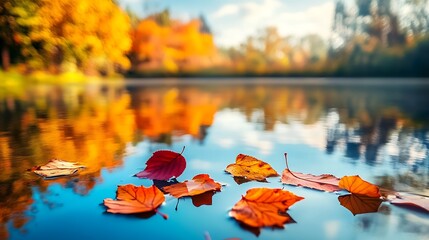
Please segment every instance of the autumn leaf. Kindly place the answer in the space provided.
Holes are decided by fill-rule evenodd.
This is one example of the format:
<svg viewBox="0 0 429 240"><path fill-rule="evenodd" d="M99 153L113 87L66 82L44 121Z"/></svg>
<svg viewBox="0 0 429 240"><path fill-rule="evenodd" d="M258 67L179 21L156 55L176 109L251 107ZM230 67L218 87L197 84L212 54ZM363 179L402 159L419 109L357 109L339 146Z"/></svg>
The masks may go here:
<svg viewBox="0 0 429 240"><path fill-rule="evenodd" d="M351 193L364 196L377 198L381 197L379 187L363 180L358 176L354 176L343 176L339 182L339 187L348 191Z"/></svg>
<svg viewBox="0 0 429 240"><path fill-rule="evenodd" d="M317 175L307 174L297 172L293 172L289 169L287 157L287 153L285 153L285 156L287 168L283 171L281 179L282 183L291 185L296 186L300 186L313 189L330 192L339 191L342 189L338 185L340 179L332 175L328 174Z"/></svg>
<svg viewBox="0 0 429 240"><path fill-rule="evenodd" d="M341 205L350 210L352 213L354 215L366 213L377 212L382 201L380 198L370 197L362 195L350 194L347 195L339 196L338 199Z"/></svg>
<svg viewBox="0 0 429 240"><path fill-rule="evenodd" d="M162 150L154 152L153 154L146 163L146 168L142 171L135 175L140 178L144 178L160 180L167 180L173 177L177 177L182 174L186 167L186 161L182 154L185 148L184 146L181 153L179 153L167 150Z"/></svg>
<svg viewBox="0 0 429 240"><path fill-rule="evenodd" d="M225 171L231 174L236 177L242 177L247 180L266 181L267 177L279 176L278 174L269 164L250 156L242 154L238 154L236 158L236 163L230 164L226 167Z"/></svg>
<svg viewBox="0 0 429 240"><path fill-rule="evenodd" d="M390 200L390 204L391 203L395 205L406 207L415 207L426 211L429 212L429 198L421 196L411 195L406 195L398 193L397 193L395 198Z"/></svg>
<svg viewBox="0 0 429 240"><path fill-rule="evenodd" d="M292 193L291 192L279 189L258 188L254 188L247 191L245 196L242 196L241 200L237 202L231 210L230 215L241 222L252 227L257 227L272 226L283 227L284 224L290 220L288 216L283 214L288 208L296 202L302 200L304 197L297 196Z"/></svg>
<svg viewBox="0 0 429 240"><path fill-rule="evenodd" d="M147 188L143 186L138 187L130 184L126 185L118 186L116 197L117 201L109 198L104 199L104 205L108 208L107 212L113 213L128 214L140 213L153 211L161 215L167 220L167 215L161 213L156 209L166 200L163 194L158 188L153 185Z"/></svg>
<svg viewBox="0 0 429 240"><path fill-rule="evenodd" d="M221 184L216 182L207 174L201 174L194 176L192 180L186 181L182 183L179 183L164 187L163 190L168 193L177 198L188 196L193 196L201 194L205 192L212 191L219 191L221 188Z"/></svg>
<svg viewBox="0 0 429 240"><path fill-rule="evenodd" d="M57 159L51 159L47 164L39 166L35 166L29 170L39 175L46 178L50 178L63 176L67 176L75 174L78 170L85 167L85 166L72 162L69 162Z"/></svg>

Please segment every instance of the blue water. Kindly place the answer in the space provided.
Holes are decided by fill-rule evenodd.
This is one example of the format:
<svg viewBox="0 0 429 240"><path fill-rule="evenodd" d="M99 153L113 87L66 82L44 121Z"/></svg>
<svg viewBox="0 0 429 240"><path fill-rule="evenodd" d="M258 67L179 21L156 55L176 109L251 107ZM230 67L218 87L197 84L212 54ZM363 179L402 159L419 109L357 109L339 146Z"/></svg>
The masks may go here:
<svg viewBox="0 0 429 240"><path fill-rule="evenodd" d="M339 177L346 175L359 175L366 180L387 188L425 195L429 195L429 137L428 84L404 84L386 87L384 83L376 85L311 84L253 83L221 84L212 82L205 84L190 82L186 84L168 81L148 84L134 83L127 85L42 86L52 91L37 92L38 87L24 89L25 95L0 96L2 117L0 137L7 143L8 151L1 148L2 165L1 176L1 200L3 236L10 239L202 239L210 235L211 239L241 238L248 239L426 239L429 234L429 213L397 207L386 202L381 205L378 212L355 215L339 204L338 195L280 184L280 177L269 178L268 183L250 182L239 185L224 170L227 165L234 162L237 154L241 153L254 156L268 163L280 174L285 168L284 152L288 153L290 166L293 171L316 174L330 173ZM179 152L184 145L187 167L178 180L183 181L204 172L223 185L221 192L214 194L211 205L195 207L190 198L176 199L166 194L166 202L158 209L169 216L168 221L156 214L148 216L108 214L102 204L103 198L114 198L117 186L124 184L151 186L153 181L132 177L144 168L147 160L157 149L168 149ZM255 187L282 188L305 198L287 210L296 223L286 224L283 229L261 228L258 237L254 230L245 228L229 216L229 211L247 190ZM54 180L43 180L24 170L29 166L47 162L51 154L61 155L62 151L69 153L68 141L74 142L77 149L80 142L95 145L88 153L98 157L100 164L92 160L75 160L93 166L72 177ZM157 123L142 116L151 111L157 114L154 119L165 123L177 121L160 132L149 126ZM102 124L105 132L88 131L86 136L77 133L79 129L93 129L97 127L81 127L83 119L91 124ZM113 163L103 164L103 145L115 147ZM204 121L197 113L214 106L212 121ZM111 112L115 102L122 101L124 96L130 101L121 105L124 111ZM24 196L32 202L17 204L19 198ZM129 137L119 137L124 132L130 132ZM53 128L43 127L51 120ZM128 122L125 113L130 114L132 121ZM64 144L53 143L59 139L64 140ZM73 161L65 156L51 156ZM82 118L87 112L92 117ZM201 127L195 132L194 124Z"/></svg>

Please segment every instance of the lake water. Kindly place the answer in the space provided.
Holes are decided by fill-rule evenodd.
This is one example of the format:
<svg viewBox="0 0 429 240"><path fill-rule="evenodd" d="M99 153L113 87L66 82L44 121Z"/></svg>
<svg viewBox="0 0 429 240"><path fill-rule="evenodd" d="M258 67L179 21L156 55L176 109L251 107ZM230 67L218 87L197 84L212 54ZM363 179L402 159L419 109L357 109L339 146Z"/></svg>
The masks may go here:
<svg viewBox="0 0 429 240"><path fill-rule="evenodd" d="M359 175L366 180L388 189L425 195L429 195L429 83L413 80L308 80L256 79L251 81L222 79L166 80L155 79L142 81L134 80L127 83L12 86L0 90L0 239L209 239L225 239L229 238L254 239L429 239L429 214L413 209L402 208L383 202L376 213L354 215L338 203L338 194L323 192L280 184L280 177L269 178L268 183L250 182L239 185L223 169L240 153L254 156L268 163L280 174L285 168L284 152L288 153L290 167L293 171L316 174L330 173L339 177L346 175ZM213 195L211 205L195 206L192 198L176 200L169 195L159 210L169 216L168 221L157 215L109 215L101 204L104 198L114 198L117 185L130 184L150 186L153 181L132 177L144 168L147 160L157 149L168 149L179 152L184 145L187 167L178 180L183 181L201 173L207 173L217 181L224 184L222 191ZM296 223L285 224L284 229L261 228L259 232L242 226L228 215L229 211L247 190L254 187L283 188L305 198L291 207L288 213ZM34 166L43 164L53 158L79 162L88 167L75 176L45 180L26 170Z"/></svg>

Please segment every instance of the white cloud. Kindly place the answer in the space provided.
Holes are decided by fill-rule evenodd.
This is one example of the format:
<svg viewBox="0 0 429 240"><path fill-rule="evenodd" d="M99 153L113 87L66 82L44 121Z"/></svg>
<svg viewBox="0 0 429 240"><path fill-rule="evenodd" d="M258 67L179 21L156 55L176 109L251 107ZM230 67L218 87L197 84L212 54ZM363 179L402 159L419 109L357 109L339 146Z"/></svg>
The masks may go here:
<svg viewBox="0 0 429 240"><path fill-rule="evenodd" d="M301 36L312 33L316 33L325 38L329 36L332 24L334 11L334 1L326 2L303 9L295 11L286 4L278 0L260 0L260 1L231 4L225 5L221 7L210 16L212 25L215 33L215 39L218 44L226 46L236 45L244 41L250 35L254 35L258 29L262 29L269 26L274 26L278 28L281 35L294 35Z"/></svg>
<svg viewBox="0 0 429 240"><path fill-rule="evenodd" d="M213 13L213 17L215 18L219 18L224 17L230 15L236 14L239 10L239 6L238 5L230 4L226 4L228 5L224 5L219 9Z"/></svg>

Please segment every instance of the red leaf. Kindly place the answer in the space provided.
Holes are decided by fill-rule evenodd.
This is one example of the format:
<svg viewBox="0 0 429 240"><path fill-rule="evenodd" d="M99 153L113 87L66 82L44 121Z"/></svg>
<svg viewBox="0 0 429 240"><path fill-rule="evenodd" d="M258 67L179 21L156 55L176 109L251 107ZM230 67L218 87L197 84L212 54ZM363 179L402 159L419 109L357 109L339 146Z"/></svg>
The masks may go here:
<svg viewBox="0 0 429 240"><path fill-rule="evenodd" d="M338 185L340 179L332 175L328 174L323 174L318 176L310 174L305 174L297 172L293 172L289 169L287 161L287 154L285 153L286 162L287 168L283 171L281 179L282 183L296 186L300 186L314 189L324 191L332 192L341 190Z"/></svg>
<svg viewBox="0 0 429 240"><path fill-rule="evenodd" d="M393 204L396 205L404 206L417 207L426 211L429 212L429 198L424 197L420 196L412 195L404 195L397 193L396 198L395 198L389 201Z"/></svg>
<svg viewBox="0 0 429 240"><path fill-rule="evenodd" d="M185 148L184 147L181 153L179 153L167 150L162 150L154 152L152 156L146 163L146 168L142 171L136 174L137 177L142 178L146 178L154 180L154 179L159 180L167 180L173 177L177 177L182 174L186 167L186 161L182 154Z"/></svg>

